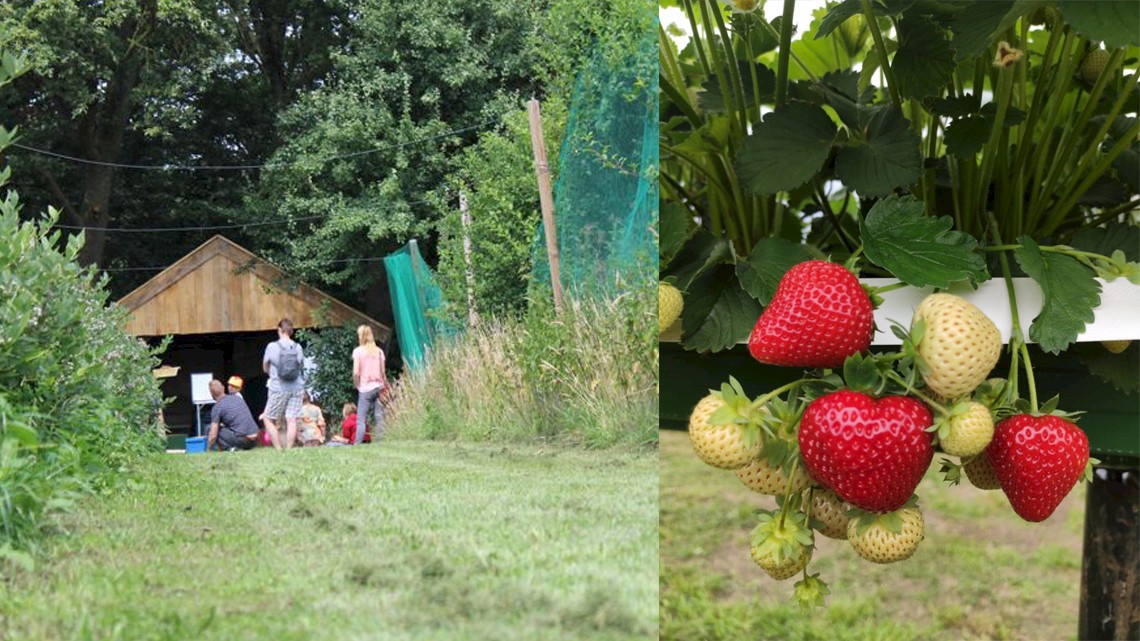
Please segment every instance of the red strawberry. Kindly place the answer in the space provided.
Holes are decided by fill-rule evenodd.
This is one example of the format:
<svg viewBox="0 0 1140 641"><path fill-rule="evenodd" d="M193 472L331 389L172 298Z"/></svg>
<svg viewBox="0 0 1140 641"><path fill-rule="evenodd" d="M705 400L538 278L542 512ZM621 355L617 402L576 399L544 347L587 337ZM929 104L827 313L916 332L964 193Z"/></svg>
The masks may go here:
<svg viewBox="0 0 1140 641"><path fill-rule="evenodd" d="M873 333L873 307L870 299L855 276L843 266L820 260L812 260L793 266L783 277L770 304L758 319L749 340L749 349L754 358L762 362L781 366L835 368L841 367L847 357L868 349Z"/></svg>
<svg viewBox="0 0 1140 641"><path fill-rule="evenodd" d="M931 412L919 401L908 397L888 396L877 400L865 394L844 389L821 397L811 402L804 413L799 432L801 456L811 476L850 504L871 512L890 512L901 508L911 496L930 464L934 453L930 435L925 431L933 422Z"/></svg>
<svg viewBox="0 0 1140 641"><path fill-rule="evenodd" d="M1074 424L1057 416L1047 415L1038 417L1026 414L1018 414L1008 418L997 425L991 442L985 452L1002 487L1016 513L1028 522L1041 522L1050 516L1084 473L1090 457L1088 439L1084 432Z"/></svg>

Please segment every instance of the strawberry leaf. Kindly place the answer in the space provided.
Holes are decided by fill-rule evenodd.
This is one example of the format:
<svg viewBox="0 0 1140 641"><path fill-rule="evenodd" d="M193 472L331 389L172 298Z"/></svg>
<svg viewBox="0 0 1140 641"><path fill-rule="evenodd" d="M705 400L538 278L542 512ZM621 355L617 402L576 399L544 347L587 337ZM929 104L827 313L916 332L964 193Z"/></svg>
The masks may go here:
<svg viewBox="0 0 1140 641"><path fill-rule="evenodd" d="M1044 351L1056 354L1068 347L1094 318L1093 308L1099 307L1101 287L1094 277L1093 271L1070 256L1051 252L1042 252L1036 242L1028 236L1022 236L1018 240L1020 247L1014 251L1015 258L1024 271L1038 283L1042 290L1044 299L1042 310L1030 325L1029 338L1037 342Z"/></svg>
<svg viewBox="0 0 1140 641"><path fill-rule="evenodd" d="M954 53L945 31L929 19L917 17L904 17L897 25L899 47L890 65L901 97L921 100L930 95L940 95L942 89L950 80L955 68Z"/></svg>
<svg viewBox="0 0 1140 641"><path fill-rule="evenodd" d="M778 284L788 270L797 264L821 257L813 247L799 243L793 243L781 238L766 238L760 240L752 249L747 260L738 262L735 268L741 285L748 293L765 305L769 304L776 291Z"/></svg>
<svg viewBox="0 0 1140 641"><path fill-rule="evenodd" d="M838 129L822 108L805 102L794 101L777 108L753 128L753 133L745 138L738 153L737 172L745 186L755 194L762 195L795 189L817 174L829 154Z"/></svg>
<svg viewBox="0 0 1140 641"><path fill-rule="evenodd" d="M848 144L836 154L836 173L843 182L863 195L873 196L889 194L894 188L910 184L920 177L923 163L920 137L900 111L892 106L877 107L864 130L865 140L860 144Z"/></svg>
<svg viewBox="0 0 1140 641"><path fill-rule="evenodd" d="M1140 38L1135 27L1140 23L1140 4L1133 2L1089 2L1085 0L1059 0L1058 5L1066 22L1091 40L1104 42L1108 47L1113 48L1140 44Z"/></svg>
<svg viewBox="0 0 1140 641"><path fill-rule="evenodd" d="M895 277L916 287L932 286L946 289L954 281L970 280L975 283L989 278L984 258L975 251L978 242L966 233L950 231L953 221L949 216L934 218L925 216L923 203L908 195L902 198L892 195L875 204L859 226L865 253L870 261L890 271Z"/></svg>
<svg viewBox="0 0 1140 641"><path fill-rule="evenodd" d="M761 304L743 290L730 265L721 265L704 274L690 285L682 314L682 322L686 332L681 342L686 349L698 351L719 351L729 348L748 336L762 310Z"/></svg>

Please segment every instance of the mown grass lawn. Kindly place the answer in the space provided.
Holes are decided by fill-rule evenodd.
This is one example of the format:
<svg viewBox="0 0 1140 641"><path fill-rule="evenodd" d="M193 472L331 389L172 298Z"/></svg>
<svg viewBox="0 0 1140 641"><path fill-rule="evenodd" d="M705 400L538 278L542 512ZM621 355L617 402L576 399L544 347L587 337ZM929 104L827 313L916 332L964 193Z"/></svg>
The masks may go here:
<svg viewBox="0 0 1140 641"><path fill-rule="evenodd" d="M656 639L658 620L657 458L654 451L631 453L394 441L376 446L196 455L165 455L110 492L90 499L60 524L70 533L53 537L37 570L0 580L0 639L219 639Z"/></svg>
<svg viewBox="0 0 1140 641"><path fill-rule="evenodd" d="M817 548L810 569L831 586L826 609L806 614L789 601L795 579L776 583L749 559L749 533L756 524L753 509L775 507L775 500L750 492L732 473L707 467L692 452L686 432L661 432L661 639L679 640L881 641L1003 639L1050 641L1076 638L1085 491L1080 485L1045 523L1029 524L1016 517L1001 491L983 492L972 487L947 487L930 472L917 491L926 521L926 537L910 561L883 566L865 562L846 543L816 535Z"/></svg>

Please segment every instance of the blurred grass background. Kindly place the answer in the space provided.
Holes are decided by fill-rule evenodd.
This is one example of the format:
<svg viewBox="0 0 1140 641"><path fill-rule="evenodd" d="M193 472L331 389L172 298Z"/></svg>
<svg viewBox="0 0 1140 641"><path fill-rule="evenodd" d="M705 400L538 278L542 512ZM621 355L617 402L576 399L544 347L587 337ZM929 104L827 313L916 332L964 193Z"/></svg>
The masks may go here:
<svg viewBox="0 0 1140 641"><path fill-rule="evenodd" d="M756 522L752 510L775 507L775 499L750 492L732 473L708 467L693 454L686 432L662 430L660 444L661 638L677 640L886 641L1014 640L1051 641L1076 638L1078 613L1085 488L1081 483L1046 522L1031 525L1014 514L1001 490L984 492L968 485L951 488L936 478L938 457L917 491L926 522L926 537L911 560L883 567L860 559L847 543L816 535L817 548L808 570L830 584L826 608L805 614L789 600L797 577L781 583L771 579L749 559L749 535Z"/></svg>

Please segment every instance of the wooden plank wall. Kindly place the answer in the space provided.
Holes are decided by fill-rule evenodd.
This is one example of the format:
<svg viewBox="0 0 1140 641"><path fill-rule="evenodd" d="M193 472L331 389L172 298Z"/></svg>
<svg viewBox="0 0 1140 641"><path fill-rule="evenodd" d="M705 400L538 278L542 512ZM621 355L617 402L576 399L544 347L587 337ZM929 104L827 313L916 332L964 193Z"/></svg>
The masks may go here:
<svg viewBox="0 0 1140 641"><path fill-rule="evenodd" d="M273 329L282 318L290 318L298 328L315 325L311 305L301 298L279 290L268 292L270 284L250 270L235 274L240 266L227 257L219 254L210 258L135 310L127 324L127 332L141 336L212 333L220 331L241 332Z"/></svg>

